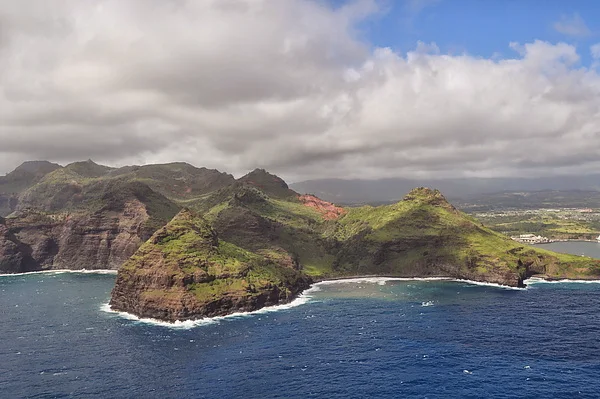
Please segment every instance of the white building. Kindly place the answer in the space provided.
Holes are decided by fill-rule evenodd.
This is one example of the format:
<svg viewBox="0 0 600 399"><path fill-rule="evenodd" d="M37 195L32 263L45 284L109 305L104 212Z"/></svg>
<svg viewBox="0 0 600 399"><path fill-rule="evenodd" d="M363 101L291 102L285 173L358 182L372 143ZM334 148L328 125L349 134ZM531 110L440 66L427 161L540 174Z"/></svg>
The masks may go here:
<svg viewBox="0 0 600 399"><path fill-rule="evenodd" d="M532 234L522 234L518 236L512 236L511 238L516 241L519 242L528 244L532 244L545 243L549 242L549 238L541 236Z"/></svg>

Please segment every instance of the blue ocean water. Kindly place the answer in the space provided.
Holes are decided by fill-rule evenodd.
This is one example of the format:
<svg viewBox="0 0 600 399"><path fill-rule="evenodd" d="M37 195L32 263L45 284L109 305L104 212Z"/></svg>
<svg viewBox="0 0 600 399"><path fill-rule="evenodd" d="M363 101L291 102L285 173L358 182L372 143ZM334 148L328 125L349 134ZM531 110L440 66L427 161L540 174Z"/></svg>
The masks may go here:
<svg viewBox="0 0 600 399"><path fill-rule="evenodd" d="M564 242L556 242L543 244L539 244L538 247L553 251L566 253L578 255L583 255L600 259L600 242L580 241L568 241Z"/></svg>
<svg viewBox="0 0 600 399"><path fill-rule="evenodd" d="M5 398L155 398L401 398L448 398L599 397L600 391L600 284L548 283L533 284L526 290L513 290L448 281L395 281L349 282L320 285L306 304L278 311L231 318L189 329L175 329L131 320L100 310L108 300L115 276L65 273L0 277L1 322L0 327L0 397Z"/></svg>

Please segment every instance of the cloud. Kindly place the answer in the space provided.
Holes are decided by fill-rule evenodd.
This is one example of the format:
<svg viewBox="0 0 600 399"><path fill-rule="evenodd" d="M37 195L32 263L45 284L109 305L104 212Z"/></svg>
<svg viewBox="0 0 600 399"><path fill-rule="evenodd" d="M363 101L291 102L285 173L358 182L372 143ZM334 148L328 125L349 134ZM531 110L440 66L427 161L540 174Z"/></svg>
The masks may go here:
<svg viewBox="0 0 600 399"><path fill-rule="evenodd" d="M556 31L565 35L569 36L578 37L583 37L588 36L592 33L583 19L577 12L572 15L562 15L559 21L555 22L553 26Z"/></svg>
<svg viewBox="0 0 600 399"><path fill-rule="evenodd" d="M321 1L290 0L122 1L118 0L30 2L25 0L17 2L3 1L0 11L0 170L7 172L24 159L46 159L63 162L90 158L113 165L156 162L181 161L240 174L256 167L265 167L291 181L320 177L509 176L591 172L598 168L597 150L600 146L600 77L595 70L578 67L579 54L572 45L539 41L510 45L516 51L514 58L505 59L443 54L434 43L419 43L408 54L362 42L356 28L362 20L379 11L376 1L360 1L334 10Z"/></svg>

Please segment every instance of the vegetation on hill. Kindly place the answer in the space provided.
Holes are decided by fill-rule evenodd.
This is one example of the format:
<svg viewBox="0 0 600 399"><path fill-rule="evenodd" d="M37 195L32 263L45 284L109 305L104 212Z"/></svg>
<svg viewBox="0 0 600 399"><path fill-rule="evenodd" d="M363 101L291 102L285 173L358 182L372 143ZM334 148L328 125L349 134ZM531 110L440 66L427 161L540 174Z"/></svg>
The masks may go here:
<svg viewBox="0 0 600 399"><path fill-rule="evenodd" d="M258 253L249 251L218 238L217 234L203 218L189 210L182 210L172 221L158 231L121 267L111 300L111 307L147 317L171 320L194 318L198 315L212 316L253 309L290 300L312 282L291 265Z"/></svg>
<svg viewBox="0 0 600 399"><path fill-rule="evenodd" d="M269 196L275 198L296 200L297 193L289 188L286 182L277 176L270 173L263 169L256 169L239 179L240 182L249 184L257 188Z"/></svg>
<svg viewBox="0 0 600 399"><path fill-rule="evenodd" d="M523 245L485 227L481 223L456 209L448 203L439 191L421 188L412 191L401 201L389 206L349 208L336 219L325 218L322 212L295 199L287 200L271 197L253 184L239 182L225 190L220 190L195 202L205 217L204 231L210 226L229 250L217 252L225 264L238 266L223 266L227 277L215 277L209 285L185 284L185 292L193 292L195 297L218 302L218 298L230 298L231 293L244 297L253 293L249 285L236 278L233 282L229 276L241 273L239 267L249 262L270 260L274 270L297 270L313 280L362 275L377 275L411 277L442 276L520 286L525 278L537 274L552 278L600 278L600 261L588 258L554 253ZM147 244L154 249L159 245L163 254L155 265L145 257L145 249L131 259L120 273L126 276L148 267L162 270L165 259L183 259L172 262L186 269L190 258L192 264L203 264L214 256L222 245L216 241L207 249L191 243L198 234L184 225L176 243L161 245L162 241L152 241ZM216 314L213 307L171 313L165 318L172 321L175 313L191 318ZM154 287L145 289L138 287L141 291L150 290L152 298L161 297L161 288ZM233 311L229 299L222 313ZM162 318L153 302L151 314ZM121 295L121 288L117 288L113 297ZM244 310L255 306L244 302Z"/></svg>
<svg viewBox="0 0 600 399"><path fill-rule="evenodd" d="M0 176L0 216L5 216L11 213L16 207L18 200L18 195L22 192L36 183L47 174L61 167L60 165L44 161L27 161L22 164L13 171L4 176Z"/></svg>
<svg viewBox="0 0 600 399"><path fill-rule="evenodd" d="M304 272L316 278L347 276L363 274L416 275L450 275L476 279L481 278L505 284L518 285L528 274L539 273L558 276L565 267L582 267L594 261L573 256L554 255L514 242L507 237L483 226L480 222L457 210L445 200L439 191L422 188L411 191L403 201L389 206L348 208L337 220L328 220L317 210L299 202L274 199L254 187L240 185L232 192L223 193L217 198L205 198L211 205L202 210L218 232L236 244L249 249L289 254L302 268Z"/></svg>
<svg viewBox="0 0 600 399"><path fill-rule="evenodd" d="M146 184L154 190L175 201L191 199L227 186L235 182L234 176L212 169L202 168L198 168L186 163L180 162L173 163L139 166L129 166L117 169L110 173L110 177L120 177L140 181Z"/></svg>
<svg viewBox="0 0 600 399"><path fill-rule="evenodd" d="M87 160L62 167L45 164L24 166L13 173L31 176L18 196L16 211L4 225L0 249L23 264L10 270L28 267L52 268L55 263L82 259L96 266L106 258L114 265L136 252L121 269L113 297L114 306L137 314L169 319L198 317L251 309L289 300L313 280L362 275L380 275L409 277L444 276L519 286L527 276L538 274L551 278L600 278L600 262L589 258L558 254L517 243L453 207L439 191L425 188L413 189L403 200L389 205L341 208L311 195L299 196L283 180L259 168L237 180L227 174L182 163L111 168ZM78 243L79 248L70 248L68 243ZM139 247L151 234L150 240Z"/></svg>
<svg viewBox="0 0 600 399"><path fill-rule="evenodd" d="M87 178L95 178L103 176L115 169L107 166L101 165L96 163L91 160L86 161L74 162L64 167L64 169L72 172L82 177Z"/></svg>
<svg viewBox="0 0 600 399"><path fill-rule="evenodd" d="M186 201L235 183L233 176L210 169L200 168L184 163L176 163L140 166L128 166L117 169L97 164L89 160L72 163L64 167L46 162L27 162L6 176L0 178L0 215L7 215L16 210L30 209L46 212L56 212L81 210L86 212L95 211L104 207L99 203L111 197L110 193L105 195L101 192L109 188L116 198L124 198L117 191L121 190L125 193L139 192L142 186L146 186L154 192L151 199L166 198L171 202L171 208L178 208ZM4 193L12 195L3 199ZM171 211L169 219L174 215ZM165 206L157 205L160 209Z"/></svg>

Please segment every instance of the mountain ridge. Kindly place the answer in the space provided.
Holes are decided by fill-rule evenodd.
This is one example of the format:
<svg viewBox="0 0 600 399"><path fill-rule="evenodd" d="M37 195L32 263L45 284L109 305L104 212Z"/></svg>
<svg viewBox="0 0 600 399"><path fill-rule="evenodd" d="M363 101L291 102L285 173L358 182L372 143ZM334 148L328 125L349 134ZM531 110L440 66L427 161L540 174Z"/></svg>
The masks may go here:
<svg viewBox="0 0 600 399"><path fill-rule="evenodd" d="M422 186L435 187L441 190L448 198L463 199L484 194L512 191L577 190L600 191L600 174L581 175L581 176L527 178L476 178L420 179L392 178L368 180L364 179L320 179L301 181L290 184L291 188L301 193L314 194L323 199L332 202L346 204L388 202L397 201L409 192L412 188Z"/></svg>

